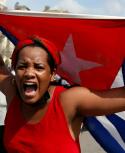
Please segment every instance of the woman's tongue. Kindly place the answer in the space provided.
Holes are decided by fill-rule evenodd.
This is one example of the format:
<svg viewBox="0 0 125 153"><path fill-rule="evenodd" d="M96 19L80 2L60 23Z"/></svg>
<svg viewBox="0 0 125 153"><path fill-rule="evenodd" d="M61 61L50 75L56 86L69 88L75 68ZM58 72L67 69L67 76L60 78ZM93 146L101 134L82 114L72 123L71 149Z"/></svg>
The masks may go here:
<svg viewBox="0 0 125 153"><path fill-rule="evenodd" d="M25 95L28 96L34 96L36 93L36 89L32 86L27 86L24 91Z"/></svg>

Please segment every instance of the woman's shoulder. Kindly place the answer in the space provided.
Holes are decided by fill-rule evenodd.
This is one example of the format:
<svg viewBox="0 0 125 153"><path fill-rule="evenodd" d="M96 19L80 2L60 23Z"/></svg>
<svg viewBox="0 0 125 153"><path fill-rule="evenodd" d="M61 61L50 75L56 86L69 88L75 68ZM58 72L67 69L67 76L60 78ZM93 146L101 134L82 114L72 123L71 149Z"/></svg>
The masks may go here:
<svg viewBox="0 0 125 153"><path fill-rule="evenodd" d="M81 101L84 102L84 100L88 99L90 94L91 93L89 89L84 87L78 86L73 87L69 88L60 94L60 99L62 103L63 101L66 105L67 103L76 106L74 107L78 106Z"/></svg>
<svg viewBox="0 0 125 153"><path fill-rule="evenodd" d="M59 85L57 86L51 86L51 95L59 95L59 96L62 102L63 101L67 101L71 100L72 101L76 101L80 99L83 99L83 97L87 97L88 94L89 96L90 90L88 88L79 86L67 86Z"/></svg>
<svg viewBox="0 0 125 153"><path fill-rule="evenodd" d="M64 91L64 94L74 95L74 96L78 94L84 93L90 91L88 88L81 86L68 86L70 87L65 87L63 88L67 89L65 93Z"/></svg>

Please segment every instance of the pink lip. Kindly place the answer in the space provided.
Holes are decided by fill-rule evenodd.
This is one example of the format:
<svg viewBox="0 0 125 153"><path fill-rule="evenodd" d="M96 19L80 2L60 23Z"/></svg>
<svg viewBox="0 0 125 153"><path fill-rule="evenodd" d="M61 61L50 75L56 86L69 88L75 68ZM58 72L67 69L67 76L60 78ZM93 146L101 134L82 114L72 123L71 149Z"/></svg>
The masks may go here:
<svg viewBox="0 0 125 153"><path fill-rule="evenodd" d="M24 92L24 93L26 97L34 97L36 95L36 91L28 91L30 90Z"/></svg>

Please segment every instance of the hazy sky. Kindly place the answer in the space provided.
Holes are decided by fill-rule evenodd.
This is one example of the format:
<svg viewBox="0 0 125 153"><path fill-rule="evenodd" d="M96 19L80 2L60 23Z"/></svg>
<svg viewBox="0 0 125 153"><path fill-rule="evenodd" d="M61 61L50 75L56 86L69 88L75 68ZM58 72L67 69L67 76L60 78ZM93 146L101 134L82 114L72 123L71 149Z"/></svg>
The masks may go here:
<svg viewBox="0 0 125 153"><path fill-rule="evenodd" d="M2 1L6 1L6 5L11 9L13 9L14 5L17 1L22 5L24 5L28 6L31 10L35 11L39 11L43 10L44 6L47 5L51 6L53 8L59 8L63 9L68 10L71 12L76 13L84 13L106 15L116 15L125 16L125 0L4 0ZM1 1L3 0L0 0Z"/></svg>

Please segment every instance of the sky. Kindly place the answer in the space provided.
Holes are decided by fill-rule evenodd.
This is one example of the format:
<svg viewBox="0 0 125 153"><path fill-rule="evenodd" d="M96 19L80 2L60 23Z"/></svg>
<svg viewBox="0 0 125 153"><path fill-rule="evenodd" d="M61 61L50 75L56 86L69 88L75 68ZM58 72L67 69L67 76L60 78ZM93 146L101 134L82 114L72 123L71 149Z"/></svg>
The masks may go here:
<svg viewBox="0 0 125 153"><path fill-rule="evenodd" d="M13 9L14 8L14 4L18 1L21 5L25 5L29 7L32 11L42 11L45 6L47 5L54 9L62 9L67 10L73 13L87 14L98 15L106 15L121 16L125 16L125 0L0 0L0 1L4 1L6 5L9 9Z"/></svg>

